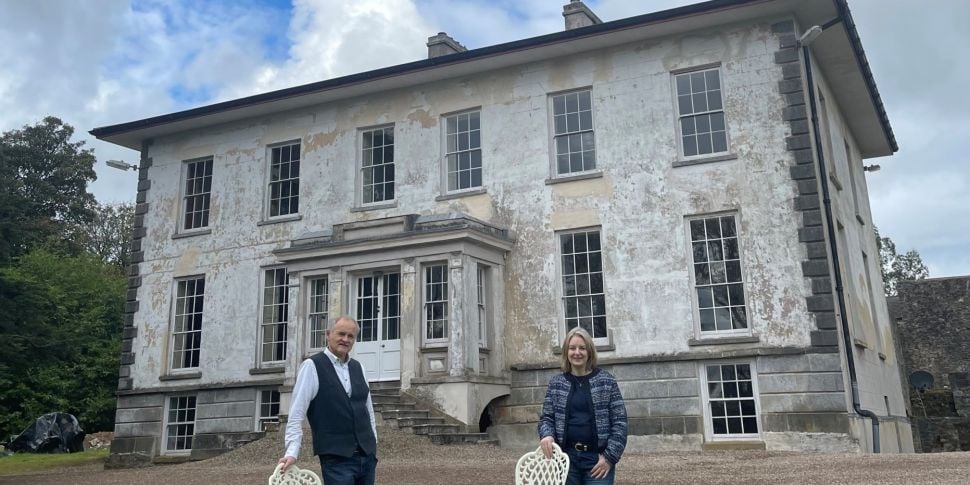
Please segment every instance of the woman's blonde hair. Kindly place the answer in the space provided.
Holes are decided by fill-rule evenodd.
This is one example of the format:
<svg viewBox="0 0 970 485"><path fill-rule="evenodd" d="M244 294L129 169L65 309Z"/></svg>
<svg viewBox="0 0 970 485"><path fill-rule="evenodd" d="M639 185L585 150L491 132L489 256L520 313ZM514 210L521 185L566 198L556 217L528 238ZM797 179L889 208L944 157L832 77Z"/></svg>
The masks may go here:
<svg viewBox="0 0 970 485"><path fill-rule="evenodd" d="M562 344L561 353L561 368L562 372L567 373L571 372L572 367L568 357L568 351L569 343L573 337L578 336L582 338L587 350L587 355L586 370L590 371L597 366L597 352L592 338L588 332L581 327L577 326L568 332Z"/></svg>

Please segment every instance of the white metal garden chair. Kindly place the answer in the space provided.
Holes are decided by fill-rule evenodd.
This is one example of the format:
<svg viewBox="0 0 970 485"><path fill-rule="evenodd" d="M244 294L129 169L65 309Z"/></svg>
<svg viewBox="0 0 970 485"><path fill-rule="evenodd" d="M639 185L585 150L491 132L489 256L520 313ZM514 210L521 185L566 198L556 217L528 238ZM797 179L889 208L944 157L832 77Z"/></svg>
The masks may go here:
<svg viewBox="0 0 970 485"><path fill-rule="evenodd" d="M278 464L272 475L269 478L268 485L322 485L321 479L314 472L307 469L301 469L292 463L287 469L285 473L281 473L282 464Z"/></svg>
<svg viewBox="0 0 970 485"><path fill-rule="evenodd" d="M557 444L553 443L553 455L551 459L545 457L541 447L532 452L525 453L518 461L515 472L515 485L562 485L566 483L569 467L569 458L560 448Z"/></svg>

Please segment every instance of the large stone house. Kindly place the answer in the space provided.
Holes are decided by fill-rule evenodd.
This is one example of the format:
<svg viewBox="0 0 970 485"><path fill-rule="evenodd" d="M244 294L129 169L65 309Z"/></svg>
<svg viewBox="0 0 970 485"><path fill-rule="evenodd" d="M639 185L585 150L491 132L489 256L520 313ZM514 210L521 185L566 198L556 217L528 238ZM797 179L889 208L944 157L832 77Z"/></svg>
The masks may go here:
<svg viewBox="0 0 970 485"><path fill-rule="evenodd" d="M718 0L604 23L578 0L564 6L565 31L469 51L444 33L430 38L428 59L93 130L95 137L141 151L133 249L113 454L206 456L240 441L285 410L299 361L323 347L326 324L339 314L354 315L363 327L354 351L373 381L391 381L470 428L484 427L506 447L535 447L535 424L548 378L558 365L557 348L567 329L580 324L596 338L602 365L618 378L630 416L629 450L698 449L728 445L783 450L912 450L911 438L878 264L862 160L892 154L897 146L845 0Z"/></svg>

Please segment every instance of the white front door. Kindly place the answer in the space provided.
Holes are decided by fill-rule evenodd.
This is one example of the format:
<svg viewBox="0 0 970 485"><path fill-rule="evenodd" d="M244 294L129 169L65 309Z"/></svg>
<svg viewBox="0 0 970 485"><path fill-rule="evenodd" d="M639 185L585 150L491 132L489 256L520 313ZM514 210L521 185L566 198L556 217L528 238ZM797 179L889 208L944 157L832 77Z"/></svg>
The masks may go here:
<svg viewBox="0 0 970 485"><path fill-rule="evenodd" d="M354 358L361 362L366 371L368 381L400 380L400 273L376 273L355 278L354 301L355 316L360 326L360 332L352 353Z"/></svg>

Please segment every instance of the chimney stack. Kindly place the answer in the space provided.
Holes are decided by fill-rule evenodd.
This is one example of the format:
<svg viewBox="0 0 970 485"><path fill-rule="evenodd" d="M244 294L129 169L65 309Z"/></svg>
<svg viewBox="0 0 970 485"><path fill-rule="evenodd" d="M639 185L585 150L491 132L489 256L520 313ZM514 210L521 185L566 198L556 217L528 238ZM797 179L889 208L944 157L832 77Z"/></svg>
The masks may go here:
<svg viewBox="0 0 970 485"><path fill-rule="evenodd" d="M439 32L437 35L429 37L427 42L428 52L428 59L457 53L467 51L467 48L456 41L450 36L444 32Z"/></svg>
<svg viewBox="0 0 970 485"><path fill-rule="evenodd" d="M580 0L571 0L569 3L563 6L563 15L565 19L565 30L570 30L589 26L602 23L602 20L597 16Z"/></svg>

